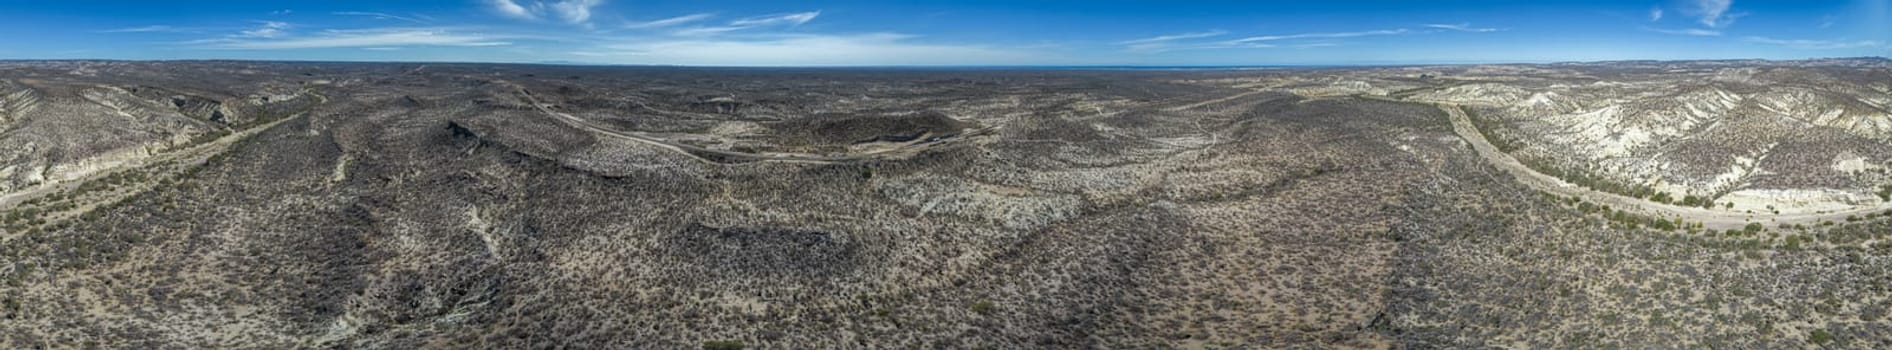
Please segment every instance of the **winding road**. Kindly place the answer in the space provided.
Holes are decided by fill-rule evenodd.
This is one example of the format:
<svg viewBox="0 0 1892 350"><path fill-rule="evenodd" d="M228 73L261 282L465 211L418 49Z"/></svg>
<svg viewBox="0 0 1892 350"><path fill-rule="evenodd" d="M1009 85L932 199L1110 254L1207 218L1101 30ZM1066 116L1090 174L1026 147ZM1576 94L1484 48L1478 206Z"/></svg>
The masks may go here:
<svg viewBox="0 0 1892 350"><path fill-rule="evenodd" d="M1521 183L1538 190L1566 197L1576 197L1594 203L1648 216L1667 218L1679 217L1688 222L1700 222L1706 228L1719 230L1742 227L1750 223L1761 223L1768 226L1780 224L1805 224L1811 226L1827 221L1842 222L1849 216L1862 216L1892 209L1892 202L1882 202L1877 205L1856 207L1852 209L1820 213L1791 213L1785 214L1741 213L1659 203L1632 197L1585 188L1533 170L1523 164L1507 153L1500 151L1484 137L1459 105L1451 103L1433 103L1448 114L1455 133L1469 142L1478 154L1493 165L1511 174Z"/></svg>
<svg viewBox="0 0 1892 350"><path fill-rule="evenodd" d="M309 111L302 111L261 125L241 130L207 142L176 151L163 153L155 156L135 160L74 179L62 181L50 181L18 191L0 194L0 210L10 209L23 202L48 194L77 187L82 184L128 170L142 168L149 165L176 160L181 164L176 169L184 169L200 165L216 154L220 154L227 150L229 146L262 131L270 129L285 122L300 118ZM311 90L304 90L305 93L319 100L316 105L328 103L327 97Z"/></svg>
<svg viewBox="0 0 1892 350"><path fill-rule="evenodd" d="M212 157L225 152L236 143L288 121L298 119L311 112L314 107L263 124L250 127L210 141L183 149L132 161L71 180L43 183L23 190L0 194L0 210L10 210L27 201L47 195L76 188L86 183L104 178L115 174L173 161L177 162L176 166L168 167L169 173L161 172L162 176L174 176L179 172L204 164ZM152 188L140 183L139 188L126 192L109 194L103 199L96 199L81 203L72 213L85 213L106 202L144 192ZM308 88L305 93L319 100L315 106L328 103L329 98ZM0 231L0 242L9 241L19 236L21 232L10 232Z"/></svg>

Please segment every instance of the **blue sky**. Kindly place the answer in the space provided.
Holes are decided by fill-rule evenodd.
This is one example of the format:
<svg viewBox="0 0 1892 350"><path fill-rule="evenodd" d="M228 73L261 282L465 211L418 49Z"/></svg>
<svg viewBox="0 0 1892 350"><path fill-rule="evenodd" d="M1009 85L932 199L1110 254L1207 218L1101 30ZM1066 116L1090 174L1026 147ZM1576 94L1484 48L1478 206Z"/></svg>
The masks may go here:
<svg viewBox="0 0 1892 350"><path fill-rule="evenodd" d="M1643 59L1774 58L1892 56L1892 0L1806 1L1695 0L1596 1L987 1L766 1L502 0L408 1L56 1L0 0L0 59L242 59L386 61L531 62L745 66L866 65L1222 65L1531 62Z"/></svg>

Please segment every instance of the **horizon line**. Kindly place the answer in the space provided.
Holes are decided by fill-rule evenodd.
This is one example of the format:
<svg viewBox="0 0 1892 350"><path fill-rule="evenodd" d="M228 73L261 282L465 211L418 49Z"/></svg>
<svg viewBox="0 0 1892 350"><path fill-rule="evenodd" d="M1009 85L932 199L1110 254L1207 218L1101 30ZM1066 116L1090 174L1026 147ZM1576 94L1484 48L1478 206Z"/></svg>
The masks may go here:
<svg viewBox="0 0 1892 350"><path fill-rule="evenodd" d="M0 62L243 62L268 63L340 63L363 64L480 64L591 67L689 68L758 69L1021 69L1097 69L1101 70L1120 69L1189 69L1194 70L1296 68L1373 67L1516 65L1588 64L1641 62L1700 62L1733 61L1792 62L1834 60L1867 60L1874 59L1892 61L1890 56L1847 56L1786 59L1752 58L1631 59L1583 61L1531 61L1527 60L1507 61L1368 61L1311 63L1198 64L915 64L847 65L715 65L604 63L554 60L523 62L489 61L414 61L392 60L318 60L213 58L157 59L55 58L38 58L24 59L0 58Z"/></svg>

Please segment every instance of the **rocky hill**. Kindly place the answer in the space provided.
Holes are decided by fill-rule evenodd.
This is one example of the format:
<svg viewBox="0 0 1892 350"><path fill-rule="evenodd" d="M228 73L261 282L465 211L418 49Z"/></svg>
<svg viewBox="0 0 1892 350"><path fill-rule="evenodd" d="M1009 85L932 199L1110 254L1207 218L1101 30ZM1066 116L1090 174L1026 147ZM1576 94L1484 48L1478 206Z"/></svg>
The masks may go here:
<svg viewBox="0 0 1892 350"><path fill-rule="evenodd" d="M1601 187L1703 196L1739 211L1806 195L1807 208L1883 205L1869 191L1887 180L1887 66L1882 60L1790 62L1670 62L1227 71L720 69L500 65L227 62L0 62L0 287L0 348L849 348L1312 348L1639 347L1882 348L1892 345L1886 286L1892 285L1892 211L1793 225L1756 216L1751 225L1711 230L1696 216L1659 216L1672 208L1559 194L1515 174L1541 170ZM1476 132L1454 126L1458 105L1475 117ZM1506 146L1503 155L1476 152L1486 142ZM1542 169L1505 168L1506 155Z"/></svg>

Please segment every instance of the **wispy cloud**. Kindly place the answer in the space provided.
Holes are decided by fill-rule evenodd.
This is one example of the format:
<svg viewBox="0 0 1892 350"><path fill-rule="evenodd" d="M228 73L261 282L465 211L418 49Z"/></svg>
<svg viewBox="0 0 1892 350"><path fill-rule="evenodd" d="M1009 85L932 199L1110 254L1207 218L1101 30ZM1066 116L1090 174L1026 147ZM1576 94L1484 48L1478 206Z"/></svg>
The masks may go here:
<svg viewBox="0 0 1892 350"><path fill-rule="evenodd" d="M782 14L759 16L740 19L729 22L730 26L757 26L780 25L800 25L812 20L820 15L820 11L805 12Z"/></svg>
<svg viewBox="0 0 1892 350"><path fill-rule="evenodd" d="M485 0L486 5L491 11L506 17L525 20L539 20L549 18L570 24L588 26L592 13L593 8L604 4L605 0L533 0L522 5L518 0Z"/></svg>
<svg viewBox="0 0 1892 350"><path fill-rule="evenodd" d="M131 27L96 31L102 33L136 33L159 32L180 32L181 30L172 26L166 25L147 25L149 26Z"/></svg>
<svg viewBox="0 0 1892 350"><path fill-rule="evenodd" d="M716 27L695 27L676 30L671 32L672 35L683 36L707 36L742 30L750 27L722 26Z"/></svg>
<svg viewBox="0 0 1892 350"><path fill-rule="evenodd" d="M1721 36L1722 32L1718 30L1710 29L1693 28L1681 29L1673 29L1651 28L1645 27L1644 30L1658 33L1674 35L1701 36Z"/></svg>
<svg viewBox="0 0 1892 350"><path fill-rule="evenodd" d="M1175 41L1204 38L1220 36L1228 33L1226 31L1218 30L1210 31L1183 33L1129 40L1118 42L1119 45L1124 45L1129 50L1134 51L1153 52L1166 50L1171 48Z"/></svg>
<svg viewBox="0 0 1892 350"><path fill-rule="evenodd" d="M535 20L539 18L537 14L532 10L520 5L512 0L488 0L487 2L490 8L497 13L504 16L520 19Z"/></svg>
<svg viewBox="0 0 1892 350"><path fill-rule="evenodd" d="M1745 14L1741 13L1729 13L1733 0L1691 0L1688 12L1696 16L1701 24L1709 28L1718 28L1733 24L1734 21Z"/></svg>
<svg viewBox="0 0 1892 350"><path fill-rule="evenodd" d="M559 18L568 23L577 24L587 23L591 16L591 9L604 3L604 0L567 0L552 3L549 7Z"/></svg>
<svg viewBox="0 0 1892 350"><path fill-rule="evenodd" d="M696 27L679 29L670 33L679 36L707 36L760 27L798 26L813 20L820 15L820 11L805 12L748 17L731 21L722 26Z"/></svg>
<svg viewBox="0 0 1892 350"><path fill-rule="evenodd" d="M286 22L270 21L262 21L260 26L254 29L240 31L236 36L246 38L274 38L286 35L288 30L292 25Z"/></svg>
<svg viewBox="0 0 1892 350"><path fill-rule="evenodd" d="M914 42L915 36L891 33L825 35L821 34L770 35L765 37L736 39L728 38L683 39L613 44L593 50L573 52L574 55L620 63L665 63L686 62L702 65L778 66L787 65L891 65L1016 64L1043 63L1049 57L1025 50L973 45L933 44Z"/></svg>
<svg viewBox="0 0 1892 350"><path fill-rule="evenodd" d="M447 28L377 28L375 29L337 30L324 31L314 35L294 37L232 37L194 41L189 43L205 48L224 49L256 49L260 50L336 48L388 48L406 46L498 46L511 44L502 37L486 35L461 33Z"/></svg>
<svg viewBox="0 0 1892 350"><path fill-rule="evenodd" d="M1837 40L1782 39L1778 39L1766 37L1751 36L1744 38L1745 41L1762 44L1781 46L1798 49L1811 49L1816 50L1839 49L1874 48L1885 48L1889 46L1884 42L1875 40L1859 40L1855 41Z"/></svg>
<svg viewBox="0 0 1892 350"><path fill-rule="evenodd" d="M1659 7L1652 7L1649 12L1649 21L1657 21L1661 20L1664 16L1664 11Z"/></svg>
<svg viewBox="0 0 1892 350"><path fill-rule="evenodd" d="M1227 33L1226 31L1218 30L1211 31L1184 33L1167 35L1122 41L1120 44L1130 45L1173 41L1177 40L1203 38L1223 35Z"/></svg>
<svg viewBox="0 0 1892 350"><path fill-rule="evenodd" d="M1347 32L1323 32L1254 36L1244 37L1236 39L1204 42L1189 40L1214 37L1227 34L1224 30L1184 33L1128 40L1116 42L1131 51L1153 53L1181 50L1216 49L1269 48L1279 47L1312 48L1337 46L1341 43L1329 41L1315 42L1295 42L1276 44L1280 41L1295 41L1307 39L1334 39L1407 34L1413 32L1409 29L1401 28ZM1472 28L1468 25L1443 25L1449 27L1459 27L1466 31L1481 32L1499 30L1488 28Z"/></svg>
<svg viewBox="0 0 1892 350"><path fill-rule="evenodd" d="M1269 35L1248 37L1228 41L1225 43L1236 44L1298 39L1323 38L1347 38L1371 36L1397 35L1409 33L1409 30L1402 28L1400 29L1376 30L1348 32L1305 33L1281 35Z"/></svg>
<svg viewBox="0 0 1892 350"><path fill-rule="evenodd" d="M381 20L393 20L402 21L419 24L427 24L431 22L415 17L409 17L389 14L376 12L345 11L339 12L332 12L333 15L366 17Z"/></svg>
<svg viewBox="0 0 1892 350"><path fill-rule="evenodd" d="M1479 28L1473 27L1468 23L1459 23L1457 24L1426 24L1424 27L1439 29L1443 29L1464 32L1491 32L1500 31L1503 29L1495 28Z"/></svg>
<svg viewBox="0 0 1892 350"><path fill-rule="evenodd" d="M714 17L714 14L706 13L692 14L642 22L633 22L627 23L622 27L630 29L644 29L668 27L705 20Z"/></svg>

